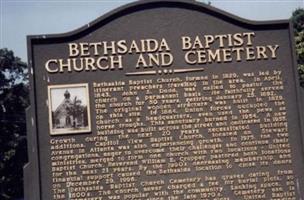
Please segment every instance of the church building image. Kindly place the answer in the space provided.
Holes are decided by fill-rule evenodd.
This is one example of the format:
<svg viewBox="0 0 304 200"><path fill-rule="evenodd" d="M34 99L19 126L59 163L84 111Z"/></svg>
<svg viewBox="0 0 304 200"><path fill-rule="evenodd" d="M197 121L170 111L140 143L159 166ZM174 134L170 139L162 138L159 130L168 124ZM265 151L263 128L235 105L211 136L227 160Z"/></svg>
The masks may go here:
<svg viewBox="0 0 304 200"><path fill-rule="evenodd" d="M67 89L64 94L64 99L61 104L60 104L52 114L52 118L53 128L57 129L64 128L78 128L87 126L87 120L85 120L86 112L86 106L81 105L81 100L76 97L72 100L71 101L71 96L69 91Z"/></svg>

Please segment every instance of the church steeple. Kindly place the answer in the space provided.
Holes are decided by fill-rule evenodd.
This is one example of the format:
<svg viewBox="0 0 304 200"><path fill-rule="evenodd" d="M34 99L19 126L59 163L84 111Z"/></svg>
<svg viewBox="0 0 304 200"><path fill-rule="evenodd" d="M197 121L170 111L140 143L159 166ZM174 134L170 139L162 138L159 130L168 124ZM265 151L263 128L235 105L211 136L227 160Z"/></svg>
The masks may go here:
<svg viewBox="0 0 304 200"><path fill-rule="evenodd" d="M70 94L68 90L66 90L64 94L65 99L70 99Z"/></svg>

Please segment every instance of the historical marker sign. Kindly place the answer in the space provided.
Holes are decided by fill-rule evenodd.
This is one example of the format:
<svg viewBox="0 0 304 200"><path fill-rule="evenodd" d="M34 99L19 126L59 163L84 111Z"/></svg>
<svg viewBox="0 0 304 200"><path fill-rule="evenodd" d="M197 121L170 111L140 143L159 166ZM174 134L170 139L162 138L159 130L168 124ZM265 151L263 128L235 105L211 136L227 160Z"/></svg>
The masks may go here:
<svg viewBox="0 0 304 200"><path fill-rule="evenodd" d="M75 31L68 34L32 36L28 37L31 80L31 107L29 111L29 154L30 162L25 169L25 186L28 199L56 200L73 199L77 200L126 199L215 199L219 200L252 199L303 199L303 160L302 135L297 86L296 69L292 41L293 35L288 21L260 22L250 22L194 1L163 0L137 2L118 9Z"/></svg>

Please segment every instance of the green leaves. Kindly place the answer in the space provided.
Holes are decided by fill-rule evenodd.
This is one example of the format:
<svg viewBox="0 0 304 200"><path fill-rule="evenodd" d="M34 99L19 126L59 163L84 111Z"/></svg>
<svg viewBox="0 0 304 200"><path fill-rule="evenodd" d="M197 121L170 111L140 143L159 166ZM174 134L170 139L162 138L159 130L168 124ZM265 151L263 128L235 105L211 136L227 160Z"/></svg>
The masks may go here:
<svg viewBox="0 0 304 200"><path fill-rule="evenodd" d="M297 56L298 68L300 83L303 88L304 86L304 9L298 9L294 11L291 19L293 23L295 34L296 52Z"/></svg>
<svg viewBox="0 0 304 200"><path fill-rule="evenodd" d="M26 145L26 139L25 108L29 105L28 88L27 65L17 57L15 57L13 52L7 49L0 49L0 147L0 199L4 200L9 199L19 198L23 196L23 165L27 162Z"/></svg>
<svg viewBox="0 0 304 200"><path fill-rule="evenodd" d="M297 9L293 12L291 20L292 20L294 26L295 32L296 33L304 31L304 9L300 8Z"/></svg>
<svg viewBox="0 0 304 200"><path fill-rule="evenodd" d="M26 63L22 62L20 58L16 57L15 57L13 52L5 48L4 49L0 49L0 68L1 66L0 73L0 90L2 89L11 87L21 82L27 82L28 79L27 74L27 67Z"/></svg>

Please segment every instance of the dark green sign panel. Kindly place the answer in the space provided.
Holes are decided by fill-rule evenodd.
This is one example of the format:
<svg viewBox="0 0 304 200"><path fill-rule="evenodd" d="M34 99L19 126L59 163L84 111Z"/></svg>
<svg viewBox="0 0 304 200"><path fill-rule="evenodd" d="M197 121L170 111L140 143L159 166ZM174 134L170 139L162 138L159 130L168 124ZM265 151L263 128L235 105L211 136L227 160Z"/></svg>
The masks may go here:
<svg viewBox="0 0 304 200"><path fill-rule="evenodd" d="M242 199L303 199L303 168L302 127L293 44L293 34L289 21L253 22L239 18L201 3L180 0L148 1L136 2L117 9L77 30L66 34L29 36L28 41L31 87L31 106L28 112L29 163L25 168L25 178L26 198L33 200L59 200L72 199L76 200L127 199L192 199L229 200Z"/></svg>

